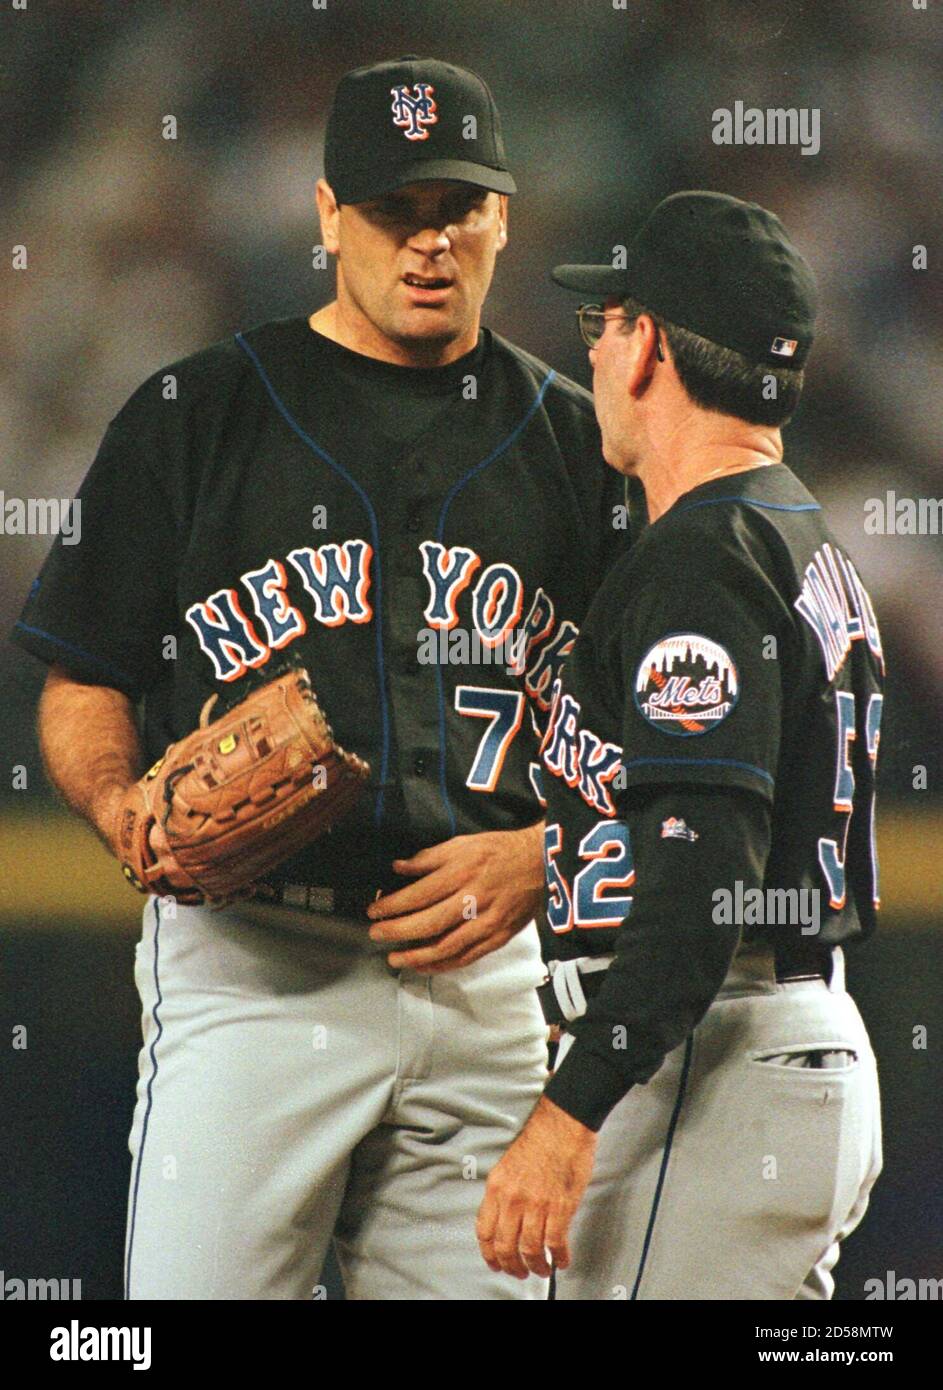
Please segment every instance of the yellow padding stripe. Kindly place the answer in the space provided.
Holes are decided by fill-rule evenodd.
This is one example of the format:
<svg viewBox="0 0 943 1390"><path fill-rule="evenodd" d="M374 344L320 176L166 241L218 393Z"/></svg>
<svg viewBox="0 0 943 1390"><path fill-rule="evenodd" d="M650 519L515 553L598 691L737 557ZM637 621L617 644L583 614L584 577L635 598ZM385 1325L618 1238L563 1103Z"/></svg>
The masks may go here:
<svg viewBox="0 0 943 1390"><path fill-rule="evenodd" d="M0 917L8 923L115 928L138 932L144 899L125 882L118 866L94 835L77 818L55 812L46 816L6 813L0 821ZM882 914L885 922L920 927L935 918L943 922L943 812L904 813L896 809L884 811L879 820Z"/></svg>

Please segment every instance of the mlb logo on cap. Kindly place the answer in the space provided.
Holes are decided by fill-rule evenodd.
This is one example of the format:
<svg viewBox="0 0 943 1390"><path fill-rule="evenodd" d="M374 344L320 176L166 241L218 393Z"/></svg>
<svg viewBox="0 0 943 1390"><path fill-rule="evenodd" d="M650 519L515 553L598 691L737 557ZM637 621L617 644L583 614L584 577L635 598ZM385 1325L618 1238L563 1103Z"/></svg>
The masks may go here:
<svg viewBox="0 0 943 1390"><path fill-rule="evenodd" d="M772 343L770 350L773 354L785 357L791 357L795 354L798 344L798 340L791 340L780 337L775 337Z"/></svg>

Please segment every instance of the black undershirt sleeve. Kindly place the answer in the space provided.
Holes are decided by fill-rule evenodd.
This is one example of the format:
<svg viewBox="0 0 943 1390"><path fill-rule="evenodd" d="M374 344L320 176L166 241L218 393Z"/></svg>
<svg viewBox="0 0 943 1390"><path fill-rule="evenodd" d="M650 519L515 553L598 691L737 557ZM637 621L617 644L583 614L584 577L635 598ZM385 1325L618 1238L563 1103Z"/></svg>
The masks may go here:
<svg viewBox="0 0 943 1390"><path fill-rule="evenodd" d="M744 789L660 784L634 794L629 811L637 889L630 912L618 930L613 960L599 993L590 1001L585 1015L567 1026L576 1039L546 1089L547 1098L592 1130L598 1130L610 1111L633 1085L649 1081L668 1054L688 1037L719 991L739 942L740 927L722 923L727 914L718 910L717 890L733 891L738 879L746 890L762 886L770 842L770 808L767 798ZM692 839L662 833L670 818L682 821Z"/></svg>

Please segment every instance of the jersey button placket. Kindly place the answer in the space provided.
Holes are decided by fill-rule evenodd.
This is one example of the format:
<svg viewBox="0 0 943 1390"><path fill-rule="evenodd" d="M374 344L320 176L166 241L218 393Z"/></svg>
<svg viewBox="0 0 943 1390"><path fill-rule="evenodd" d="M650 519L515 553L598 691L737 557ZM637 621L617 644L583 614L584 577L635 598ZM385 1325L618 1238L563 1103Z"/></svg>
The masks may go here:
<svg viewBox="0 0 943 1390"><path fill-rule="evenodd" d="M417 975L407 969L399 972L399 1062L393 1106L409 1082L428 1077L431 1068L434 1027L431 978ZM403 675L416 674L419 669L415 647L401 651L398 664ZM426 755L417 752L412 755L411 769L414 776L424 779L427 769ZM413 511L406 521L406 531L414 538L420 528L419 514ZM415 539L402 542L401 551L404 560L415 553Z"/></svg>

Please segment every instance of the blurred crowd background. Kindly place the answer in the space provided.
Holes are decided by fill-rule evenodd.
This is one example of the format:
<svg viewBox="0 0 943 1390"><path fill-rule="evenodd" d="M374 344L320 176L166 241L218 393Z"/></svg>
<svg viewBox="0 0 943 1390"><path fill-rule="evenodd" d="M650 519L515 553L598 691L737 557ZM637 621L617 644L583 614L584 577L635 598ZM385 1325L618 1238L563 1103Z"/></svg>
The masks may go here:
<svg viewBox="0 0 943 1390"><path fill-rule="evenodd" d="M909 1031L940 1007L930 983L942 964L939 871L940 730L943 713L943 544L940 537L867 535L867 498L943 496L943 280L940 273L943 37L937 9L846 0L630 0L623 10L608 0L327 0L323 9L305 0L63 0L5 12L0 23L0 201L6 269L0 277L0 486L8 497L71 497L88 467L107 422L140 382L160 366L223 336L274 316L309 312L332 297L333 272L311 268L319 236L312 203L331 92L345 69L410 52L444 57L481 72L497 98L519 191L485 319L489 326L588 385L588 365L576 332L571 298L547 280L557 260L609 259L659 199L680 187L712 187L763 203L778 213L819 274L823 307L804 405L786 435L787 459L826 504L834 529L858 561L882 622L890 678L879 770L900 901L887 900L888 934L860 988L874 1001L876 1036L887 1022L886 1096L907 1130L890 1141L902 1164L886 1180L885 1208L858 1239L903 1243L915 1273L942 1275L938 1116L928 1099L943 1081L935 1055L914 1054ZM62 849L76 832L55 816L31 732L42 671L7 645L0 649L2 728L0 911L13 947L3 1014L49 998L36 984L39 957L65 1002L76 997L63 966L102 975L100 1050L115 1047L115 1076L133 1075L134 1024L124 934L89 935L90 926L134 924L134 902L89 895L81 871ZM822 149L713 144L713 110L745 106L819 108ZM49 538L0 535L0 627L8 631L50 543ZM17 1226L21 1262L57 1248L51 1228ZM55 1148L34 1103L23 1122ZM102 1086L102 1076L74 1063L76 1086ZM125 1122L123 1082L116 1086L114 1136ZM8 767L29 767L29 790L14 789ZM53 1179L35 1174L31 1180L54 1206ZM27 247L28 269L10 269L13 246ZM109 1152L116 1194L121 1188L120 1155ZM916 246L928 247L928 269L913 269ZM117 1236L114 1214L88 1226ZM176 117L177 139L161 138L165 116ZM87 1259L109 1265L91 1233ZM914 790L914 767L927 767L927 789ZM115 601L135 607L146 597L124 591Z"/></svg>
<svg viewBox="0 0 943 1390"><path fill-rule="evenodd" d="M4 16L0 126L5 242L28 246L29 269L0 276L0 417L3 433L2 485L8 496L70 496L87 469L107 421L144 377L171 359L268 317L312 310L331 296L333 272L312 270L314 180L320 175L324 124L333 86L346 68L408 51L434 53L480 70L496 94L520 191L511 206L511 243L501 260L486 318L492 327L585 382L588 375L568 296L548 283L547 268L560 259L609 258L657 200L677 188L709 186L762 202L778 212L819 273L824 304L804 409L787 436L790 458L830 508L835 528L861 562L883 620L895 688L881 749L886 788L905 793L929 731L943 716L943 546L939 538L866 536L862 502L891 488L904 497L939 492L943 422L943 285L933 243L942 211L941 24L909 4L748 0L632 0L623 11L607 0L475 0L393 4L370 0L327 0L324 10L302 0L204 0L167 6L152 0L71 0ZM820 108L822 150L713 144L711 112L739 100L749 105ZM0 624L12 621L49 541L4 537ZM915 245L928 245L929 268L913 270ZM177 140L162 139L162 118L177 117Z"/></svg>

